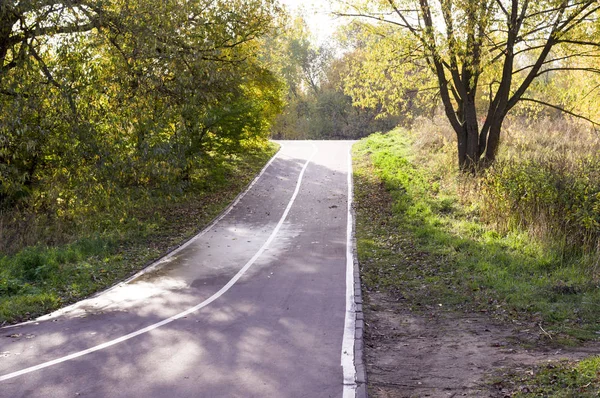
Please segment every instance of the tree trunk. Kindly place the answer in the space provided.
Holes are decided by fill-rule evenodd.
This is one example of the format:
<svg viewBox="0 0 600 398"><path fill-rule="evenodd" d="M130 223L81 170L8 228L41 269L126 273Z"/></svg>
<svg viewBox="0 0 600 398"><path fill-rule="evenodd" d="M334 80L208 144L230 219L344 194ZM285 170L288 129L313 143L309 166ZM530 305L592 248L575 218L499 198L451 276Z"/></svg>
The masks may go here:
<svg viewBox="0 0 600 398"><path fill-rule="evenodd" d="M504 117L498 118L489 123L485 123L480 132L478 129L478 124L475 113L467 112L461 131L457 132L458 150L459 167L461 171L473 173L478 169L490 166L496 159Z"/></svg>
<svg viewBox="0 0 600 398"><path fill-rule="evenodd" d="M501 119L495 120L492 122L490 127L485 151L485 155L482 160L485 166L487 166L491 164L495 161L499 144L502 125L504 118L502 117Z"/></svg>
<svg viewBox="0 0 600 398"><path fill-rule="evenodd" d="M479 165L480 160L477 155L477 151L478 133L477 126L469 123L465 123L461 132L457 136L459 169L463 172L469 172L471 173L475 172Z"/></svg>
<svg viewBox="0 0 600 398"><path fill-rule="evenodd" d="M459 131L455 132L457 133L458 161L460 170L464 170L467 166L467 157L468 135L465 127Z"/></svg>
<svg viewBox="0 0 600 398"><path fill-rule="evenodd" d="M14 59L9 64L5 64L8 52L11 47L11 35L13 26L18 20L16 16L10 11L13 11L6 6L0 6L0 82L2 81L2 77L10 68L14 66Z"/></svg>

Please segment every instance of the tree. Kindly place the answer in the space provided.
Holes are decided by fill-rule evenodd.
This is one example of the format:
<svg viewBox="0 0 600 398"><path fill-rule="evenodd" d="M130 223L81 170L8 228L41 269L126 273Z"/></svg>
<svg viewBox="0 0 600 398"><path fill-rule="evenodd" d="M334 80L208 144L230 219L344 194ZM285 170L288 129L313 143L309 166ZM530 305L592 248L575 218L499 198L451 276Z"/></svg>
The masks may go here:
<svg viewBox="0 0 600 398"><path fill-rule="evenodd" d="M495 160L501 137L502 125L509 112L518 104L526 101L552 107L579 117L583 115L530 95L532 84L548 74L575 70L595 74L600 73L600 68L583 65L582 60L597 59L600 55L600 3L596 0L484 0L480 1L424 0L373 0L355 4L339 15L366 19L381 25L386 24L401 32L401 43L411 43L412 48L403 54L404 60L420 65L424 63L434 77L445 113L457 136L458 163L461 170L471 171L478 167L489 165ZM484 99L485 106L478 105Z"/></svg>
<svg viewBox="0 0 600 398"><path fill-rule="evenodd" d="M434 114L437 107L435 98L438 90L433 82L434 76L424 60L412 59L413 53L419 46L412 36L385 25L376 26L361 24L349 24L344 29L344 39L347 50L345 57L350 65L344 74L343 83L344 92L351 97L356 105L380 110L382 115L395 115L407 126L416 116Z"/></svg>
<svg viewBox="0 0 600 398"><path fill-rule="evenodd" d="M348 51L343 54L336 54L340 47L337 41L318 44L311 38L305 21L301 16L292 21L288 21L283 32L269 38L265 47L265 57L287 86L287 103L283 111L277 118L272 130L272 135L277 138L294 139L354 139L363 137L377 131L388 130L397 124L397 120L381 113L382 105L376 101L366 106L353 106L351 97L344 92L343 81L345 76L351 72L351 65L355 63L355 51Z"/></svg>
<svg viewBox="0 0 600 398"><path fill-rule="evenodd" d="M211 161L240 151L242 143L267 139L270 123L281 106L281 84L259 59L260 39L273 29L281 12L276 0L171 0L158 2L150 0L14 0L0 2L0 206L5 207L34 191L47 202L56 201L50 191L60 189L75 201L86 197L86 190L110 190L115 187L134 187L179 189L200 173L196 171Z"/></svg>
<svg viewBox="0 0 600 398"><path fill-rule="evenodd" d="M325 72L332 59L332 49L324 45L316 46L312 41L308 27L304 18L301 16L284 22L281 31L267 39L264 56L270 68L276 72L287 87L286 106L282 114L278 117L273 129L273 135L280 138L284 137L297 139L301 138L306 139L311 136L314 119L314 98L320 94L321 85L325 78Z"/></svg>

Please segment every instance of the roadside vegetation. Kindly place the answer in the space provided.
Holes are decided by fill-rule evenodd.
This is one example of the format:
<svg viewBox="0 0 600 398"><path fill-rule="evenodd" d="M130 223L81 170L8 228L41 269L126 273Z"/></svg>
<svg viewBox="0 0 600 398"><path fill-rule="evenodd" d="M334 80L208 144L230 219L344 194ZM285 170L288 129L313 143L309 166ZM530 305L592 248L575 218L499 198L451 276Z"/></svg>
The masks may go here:
<svg viewBox="0 0 600 398"><path fill-rule="evenodd" d="M29 319L75 301L127 277L198 231L242 190L275 151L268 139L273 119L282 110L284 82L265 64L264 44L268 37L276 34L285 13L275 0L224 1L220 0L168 1L159 3L143 0L127 1L80 1L4 2L0 5L0 324Z"/></svg>
<svg viewBox="0 0 600 398"><path fill-rule="evenodd" d="M540 397L569 398L596 398L600 390L600 357L594 356L576 363L572 362L561 362L538 366L524 373L513 372L512 378L508 380L498 380L497 384L501 386L511 385L515 393L511 396L517 398Z"/></svg>
<svg viewBox="0 0 600 398"><path fill-rule="evenodd" d="M355 145L358 250L367 305L373 300L373 313L365 312L365 322L373 321L374 329L366 328L368 357L374 363L370 370L383 396L408 392L417 394L437 388L448 378L447 388L461 390L454 383L458 378L467 384L492 367L465 368L454 374L441 367L430 370L431 379L415 375L409 382L397 383L388 362L377 360L387 349L412 358L424 373L434 366L418 352L396 346L411 336L411 328L397 328L398 323L444 328L435 315L448 310L450 317L485 323L500 322L514 342L493 341L518 347L565 347L592 344L600 339L600 137L598 133L600 118L599 24L600 8L597 1L552 3L548 1L439 2L406 0L383 2L348 2L338 13L354 20L344 29L353 59L342 85L355 106L378 107L380 115L399 116L401 127L387 134L374 134ZM531 396L584 396L598 392L598 374L567 381L595 361L555 366L553 373L558 382L552 385L540 366ZM518 383L506 373L506 396L531 393L512 388ZM439 344L430 330L428 349ZM527 356L531 363L543 357ZM506 361L521 364L516 356Z"/></svg>
<svg viewBox="0 0 600 398"><path fill-rule="evenodd" d="M404 303L411 311L426 313L432 309L461 313L481 313L506 324L526 325L536 332L537 340L519 343L557 347L598 340L600 332L600 181L598 174L600 139L592 129L560 119L539 121L530 125L520 119L512 119L497 164L475 175L460 173L456 165L452 130L444 123L421 118L416 121L413 130L397 129L387 134L374 134L354 146L358 251L364 289L368 292L384 292L393 299ZM567 365L555 369L573 373Z"/></svg>
<svg viewBox="0 0 600 398"><path fill-rule="evenodd" d="M0 255L0 325L28 320L77 301L127 278L161 256L177 247L201 230L229 204L250 182L277 150L277 146L273 144L248 149L242 156L231 156L227 162L207 169L205 180L182 193L150 192L121 192L122 198L111 198L116 202L114 212L89 212L85 214L74 212L72 218L52 217L47 214L33 214L25 212L3 214L0 230L5 254Z"/></svg>

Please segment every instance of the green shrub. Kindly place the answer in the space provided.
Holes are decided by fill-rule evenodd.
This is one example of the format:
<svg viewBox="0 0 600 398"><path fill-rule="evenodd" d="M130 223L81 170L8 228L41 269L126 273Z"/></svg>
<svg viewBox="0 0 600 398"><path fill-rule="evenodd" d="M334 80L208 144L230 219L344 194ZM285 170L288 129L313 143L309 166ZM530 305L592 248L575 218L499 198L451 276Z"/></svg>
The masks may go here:
<svg viewBox="0 0 600 398"><path fill-rule="evenodd" d="M30 282L39 281L47 278L56 267L57 265L54 258L46 253L40 248L35 247L33 248L27 248L17 255L14 259L14 268L18 273L18 277Z"/></svg>
<svg viewBox="0 0 600 398"><path fill-rule="evenodd" d="M582 249L587 252L596 251L600 246L600 157L588 157L572 161L563 156L554 156L541 159L518 160L514 159L499 161L488 171L483 179L482 186L483 215L487 220L495 223L505 230L510 230L516 227L525 228L535 235L548 240L561 243L565 249L570 251Z"/></svg>
<svg viewBox="0 0 600 398"><path fill-rule="evenodd" d="M25 286L18 280L14 279L0 278L0 296L6 296L13 295L17 294L23 290Z"/></svg>
<svg viewBox="0 0 600 398"><path fill-rule="evenodd" d="M463 175L448 172L446 151L438 151L430 156L415 149L414 135L400 129L387 134L374 134L353 146L355 161L355 197L357 213L357 243L363 281L368 290L401 292L410 308L420 308L441 303L448 309L453 302L459 310L482 310L501 319L520 319L543 323L548 334L578 340L597 339L600 300L598 250L594 248L593 238L598 239L598 231L593 225L597 212L587 210L597 206L597 196L590 195L598 186L598 164L590 160L568 161L501 160L494 168L479 175ZM570 254L553 240L569 245Z"/></svg>

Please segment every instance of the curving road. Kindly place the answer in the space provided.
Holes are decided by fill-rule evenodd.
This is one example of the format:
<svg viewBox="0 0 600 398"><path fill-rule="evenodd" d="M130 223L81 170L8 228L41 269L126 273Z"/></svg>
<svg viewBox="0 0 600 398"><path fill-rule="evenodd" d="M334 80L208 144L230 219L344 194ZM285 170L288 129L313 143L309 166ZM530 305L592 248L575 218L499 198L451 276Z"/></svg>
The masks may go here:
<svg viewBox="0 0 600 398"><path fill-rule="evenodd" d="M181 248L130 280L102 294L30 323L0 329L0 397L271 397L355 397L353 356L354 328L352 259L349 249L349 141L287 141L246 193L215 223Z"/></svg>

